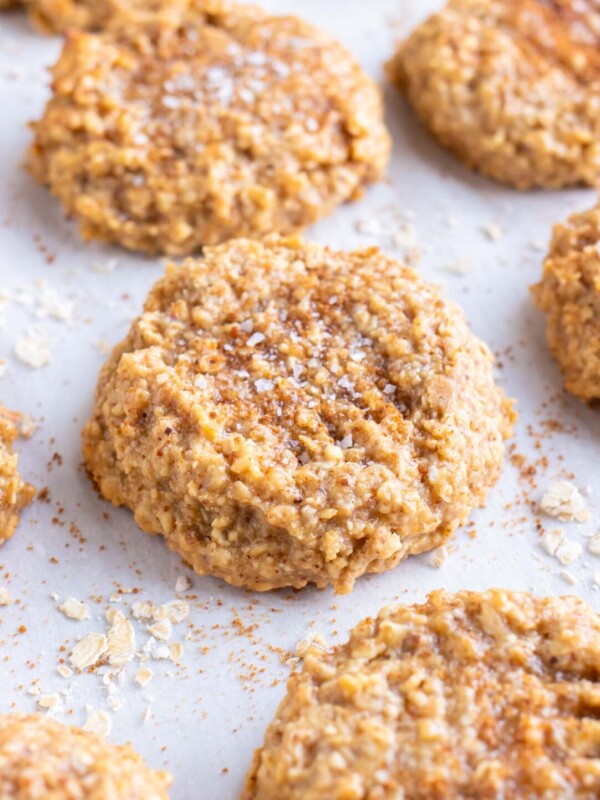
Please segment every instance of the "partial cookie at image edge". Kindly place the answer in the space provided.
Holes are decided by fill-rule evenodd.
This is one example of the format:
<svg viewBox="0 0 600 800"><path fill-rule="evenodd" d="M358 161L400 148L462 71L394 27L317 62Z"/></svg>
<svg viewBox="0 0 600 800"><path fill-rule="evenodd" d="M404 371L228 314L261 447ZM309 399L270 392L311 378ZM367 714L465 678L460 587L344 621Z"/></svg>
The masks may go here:
<svg viewBox="0 0 600 800"><path fill-rule="evenodd" d="M333 797L402 797L406 800L483 800L490 797L526 797L532 800L589 800L600 792L600 767L597 756L600 733L600 618L582 601L573 597L539 599L530 594L493 590L484 593L435 591L423 605L389 607L375 619L365 619L352 632L348 642L328 651L316 646L305 652L303 668L289 679L287 692L266 732L263 746L256 752L241 800L328 800Z"/></svg>

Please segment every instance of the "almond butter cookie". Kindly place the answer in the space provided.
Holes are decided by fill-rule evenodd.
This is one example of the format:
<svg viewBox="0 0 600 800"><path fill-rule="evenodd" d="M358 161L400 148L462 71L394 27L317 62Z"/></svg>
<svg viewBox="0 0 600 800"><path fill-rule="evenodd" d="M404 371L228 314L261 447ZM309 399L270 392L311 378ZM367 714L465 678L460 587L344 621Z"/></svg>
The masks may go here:
<svg viewBox="0 0 600 800"><path fill-rule="evenodd" d="M358 575L390 569L405 557L441 545L485 498L499 474L514 412L492 378L492 355L467 327L462 312L414 272L372 248L350 253L337 252L294 238L273 237L261 243L239 239L204 251L204 258L169 266L165 275L151 290L143 312L101 371L93 413L83 435L85 461L102 494L115 504L131 507L142 530L159 535L196 570L254 590L333 584L339 592L349 591Z"/></svg>
<svg viewBox="0 0 600 800"><path fill-rule="evenodd" d="M441 12L428 19L401 46L387 68L391 80L401 88L423 122L441 142L470 167L490 177L520 189L598 184L600 176L600 8L596 0L487 0L450 0Z"/></svg>
<svg viewBox="0 0 600 800"><path fill-rule="evenodd" d="M290 677L287 694L267 731L263 747L256 754L242 800L365 800L491 800L592 800L600 795L600 618L587 605L573 597L539 599L531 595L496 590L480 594L433 592L424 605L391 607L356 626L347 643L328 652L313 645L305 654L302 671Z"/></svg>
<svg viewBox="0 0 600 800"><path fill-rule="evenodd" d="M151 770L130 745L115 746L90 733L74 727L68 727L42 715L12 714L0 717L0 797L4 800L117 800L168 800L168 790L171 780L167 773Z"/></svg>
<svg viewBox="0 0 600 800"><path fill-rule="evenodd" d="M29 169L61 200L67 212L79 220L83 237L110 241L144 252L184 255L235 236L259 237L270 232L295 232L333 211L339 204L359 196L365 185L382 177L390 153L390 139L384 125L380 90L341 45L299 18L270 16L252 6L186 0L183 11L122 25L98 35L82 33L71 35L54 70L53 95L41 120L33 125L35 139L29 154Z"/></svg>
<svg viewBox="0 0 600 800"><path fill-rule="evenodd" d="M12 536L19 521L19 512L30 503L36 493L33 487L24 482L18 472L18 456L13 450L12 445L18 434L17 423L19 419L19 415L8 411L0 405L0 544Z"/></svg>
<svg viewBox="0 0 600 800"><path fill-rule="evenodd" d="M600 398L600 205L590 211L573 215L563 224L555 225L549 253L544 263L542 281L532 288L534 304L546 314L547 322L546 334L550 350L559 363L562 371L566 390L588 403Z"/></svg>

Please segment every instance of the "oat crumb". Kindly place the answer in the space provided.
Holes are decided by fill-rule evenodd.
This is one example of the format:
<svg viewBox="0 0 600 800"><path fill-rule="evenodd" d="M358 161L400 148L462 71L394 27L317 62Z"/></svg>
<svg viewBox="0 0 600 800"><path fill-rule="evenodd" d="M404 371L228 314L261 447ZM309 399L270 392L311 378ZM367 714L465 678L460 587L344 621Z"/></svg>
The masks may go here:
<svg viewBox="0 0 600 800"><path fill-rule="evenodd" d="M138 670L135 676L135 682L144 688L146 686L152 681L154 674L153 670L146 666L141 666Z"/></svg>
<svg viewBox="0 0 600 800"><path fill-rule="evenodd" d="M57 607L66 617L73 620L82 621L90 618L89 607L83 602L79 601L73 597L68 597L63 604Z"/></svg>
<svg viewBox="0 0 600 800"><path fill-rule="evenodd" d="M549 489L543 496L540 503L541 510L549 516L554 517L566 522L570 521L585 522L590 518L590 512L582 495L577 487L569 481L557 481L551 485Z"/></svg>
<svg viewBox="0 0 600 800"><path fill-rule="evenodd" d="M83 726L83 730L97 735L103 738L109 737L112 729L112 717L108 712L100 710L93 710L89 715L87 720Z"/></svg>

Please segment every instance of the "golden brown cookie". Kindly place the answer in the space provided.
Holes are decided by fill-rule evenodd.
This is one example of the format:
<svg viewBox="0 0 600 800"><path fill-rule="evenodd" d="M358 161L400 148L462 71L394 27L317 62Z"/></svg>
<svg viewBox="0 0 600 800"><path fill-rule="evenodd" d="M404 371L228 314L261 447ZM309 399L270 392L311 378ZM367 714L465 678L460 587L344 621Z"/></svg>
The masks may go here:
<svg viewBox="0 0 600 800"><path fill-rule="evenodd" d="M267 731L263 747L256 754L242 800L398 800L492 800L595 800L600 794L600 618L584 603L573 597L538 599L531 595L496 590L481 594L434 592L423 605L388 608L375 619L366 619L352 632L349 642L328 652L313 646L306 653L302 671L290 678L286 695Z"/></svg>
<svg viewBox="0 0 600 800"><path fill-rule="evenodd" d="M12 714L0 717L0 797L5 800L168 800L168 788L172 780L167 773L151 770L130 745L116 746L78 728L64 726L42 715L29 715Z"/></svg>
<svg viewBox="0 0 600 800"><path fill-rule="evenodd" d="M389 156L390 140L383 123L380 91L341 44L298 18L269 16L255 7L185 0L185 11L172 17L133 25L120 24L100 35L78 33L70 37L54 70L53 95L41 120L33 125L35 139L28 158L31 172L61 200L67 212L79 220L83 236L117 242L126 247L152 253L187 254L235 236L259 237L271 232L295 232L333 211L337 205L360 195L363 186L382 177Z"/></svg>
<svg viewBox="0 0 600 800"><path fill-rule="evenodd" d="M206 250L203 258L172 266L150 292L143 312L101 371L93 414L83 433L85 463L103 495L117 505L130 506L142 530L158 534L200 574L210 574L255 590L333 584L338 591L349 591L358 575L390 569L405 557L441 545L485 498L499 475L513 416L510 404L493 382L490 351L470 333L461 311L415 273L374 249L340 253L294 238L273 238L260 243L240 239Z"/></svg>
<svg viewBox="0 0 600 800"><path fill-rule="evenodd" d="M600 179L600 10L597 0L486 0L450 0L441 12L429 18L401 46L388 66L389 78L401 88L421 119L437 138L470 167L494 179L521 189L533 187L560 187L580 184L595 185Z"/></svg>
<svg viewBox="0 0 600 800"><path fill-rule="evenodd" d="M133 24L144 16L160 12L170 15L175 14L186 4L186 0L24 0L31 19L42 31L49 33L63 33L75 29L97 31L114 25ZM203 7L214 5L221 0L196 0L197 5L202 3Z"/></svg>
<svg viewBox="0 0 600 800"><path fill-rule="evenodd" d="M13 450L12 445L18 434L17 423L19 419L19 415L8 411L0 405L0 544L13 535L19 520L19 512L30 503L35 494L34 488L23 481L18 471L18 456Z"/></svg>
<svg viewBox="0 0 600 800"><path fill-rule="evenodd" d="M600 205L590 211L573 215L564 223L555 226L549 253L545 261L541 282L531 289L535 305L545 313L547 320L547 339L552 354L559 362L563 375L566 390L583 400L588 402L600 399Z"/></svg>

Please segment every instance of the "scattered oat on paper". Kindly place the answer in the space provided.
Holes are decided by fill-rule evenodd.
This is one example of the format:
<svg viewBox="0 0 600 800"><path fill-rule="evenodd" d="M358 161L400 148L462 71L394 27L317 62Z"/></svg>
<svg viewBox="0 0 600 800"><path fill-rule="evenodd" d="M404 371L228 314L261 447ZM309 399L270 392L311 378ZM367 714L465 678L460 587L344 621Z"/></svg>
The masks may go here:
<svg viewBox="0 0 600 800"><path fill-rule="evenodd" d="M173 624L177 624L185 620L189 615L189 605L186 601L174 600L154 608L153 613L154 619L159 620L165 619Z"/></svg>
<svg viewBox="0 0 600 800"><path fill-rule="evenodd" d="M134 658L135 652L135 633L131 622L122 613L117 611L114 616L111 627L108 632L108 644L109 662L112 666L121 667Z"/></svg>
<svg viewBox="0 0 600 800"><path fill-rule="evenodd" d="M78 671L82 671L92 666L96 665L108 649L108 638L103 634L92 632L76 644L70 656L70 660L73 665Z"/></svg>
<svg viewBox="0 0 600 800"><path fill-rule="evenodd" d="M564 533L558 529L551 529L553 530L546 531L541 538L540 545L550 556L555 556L558 549L564 539Z"/></svg>
<svg viewBox="0 0 600 800"><path fill-rule="evenodd" d="M135 682L144 687L148 685L152 681L154 674L153 670L146 666L141 666L138 670L135 676Z"/></svg>
<svg viewBox="0 0 600 800"><path fill-rule="evenodd" d="M437 269L453 274L463 276L467 274L471 271L472 267L471 263L465 259L460 259L454 262L448 262L440 265Z"/></svg>
<svg viewBox="0 0 600 800"><path fill-rule="evenodd" d="M447 547L444 545L438 547L431 551L427 555L427 559L430 566L437 569L441 568L446 561L449 555Z"/></svg>
<svg viewBox="0 0 600 800"><path fill-rule="evenodd" d="M67 617L74 620L82 621L90 618L89 607L84 602L80 601L73 597L68 597L63 604L58 606L59 610Z"/></svg>
<svg viewBox="0 0 600 800"><path fill-rule="evenodd" d="M73 670L65 664L58 664L57 671L60 676L66 679L71 678L73 674Z"/></svg>
<svg viewBox="0 0 600 800"><path fill-rule="evenodd" d="M587 547L588 551L594 555L600 556L600 531L593 536L589 539Z"/></svg>
<svg viewBox="0 0 600 800"><path fill-rule="evenodd" d="M581 557L583 550L582 546L578 543L565 538L558 547L555 555L556 559L563 565L570 565Z"/></svg>
<svg viewBox="0 0 600 800"><path fill-rule="evenodd" d="M154 623L147 626L147 631L158 640L163 642L169 640L172 635L172 625L169 619L160 619Z"/></svg>
<svg viewBox="0 0 600 800"><path fill-rule="evenodd" d="M190 589L192 585L191 581L186 575L178 576L175 586L175 591L178 593L182 593Z"/></svg>
<svg viewBox="0 0 600 800"><path fill-rule="evenodd" d="M61 702L61 697L57 694L51 694L49 695L42 695L37 699L37 703L38 707L46 710L50 710L57 707Z"/></svg>
<svg viewBox="0 0 600 800"><path fill-rule="evenodd" d="M568 522L574 521L579 522L586 522L590 517L590 511L583 496L577 487L569 481L558 481L553 483L543 496L540 503L541 510L549 516Z"/></svg>
<svg viewBox="0 0 600 800"><path fill-rule="evenodd" d="M481 226L481 230L484 235L491 241L496 242L502 237L503 233L502 227L497 223L491 222Z"/></svg>
<svg viewBox="0 0 600 800"><path fill-rule="evenodd" d="M14 350L17 357L20 361L33 369L37 369L47 365L51 358L52 340L48 337L30 332L28 335L18 340L15 345Z"/></svg>
<svg viewBox="0 0 600 800"><path fill-rule="evenodd" d="M140 601L132 604L131 610L133 617L137 620L149 620L153 618L155 610L154 604L150 601Z"/></svg>
<svg viewBox="0 0 600 800"><path fill-rule="evenodd" d="M180 642L172 642L169 646L169 657L171 661L176 662L180 661L182 659L184 650L183 649L183 644Z"/></svg>
<svg viewBox="0 0 600 800"><path fill-rule="evenodd" d="M8 590L4 587L0 586L0 606L7 606L13 603L13 599Z"/></svg>
<svg viewBox="0 0 600 800"><path fill-rule="evenodd" d="M112 728L112 718L110 714L102 710L93 710L89 715L87 720L83 726L83 730L105 738L110 735Z"/></svg>
<svg viewBox="0 0 600 800"><path fill-rule="evenodd" d="M559 571L559 576L567 583L572 586L577 585L577 578L571 573L566 570Z"/></svg>
<svg viewBox="0 0 600 800"><path fill-rule="evenodd" d="M544 533L540 541L540 545L547 553L555 558L560 563L565 566L570 565L580 558L583 552L582 546L577 542L567 539L563 532L558 529L553 529Z"/></svg>
<svg viewBox="0 0 600 800"><path fill-rule="evenodd" d="M318 633L313 633L298 642L295 649L295 655L300 658L304 658L307 653L313 648L317 648L321 650L327 649L327 645L323 636Z"/></svg>

